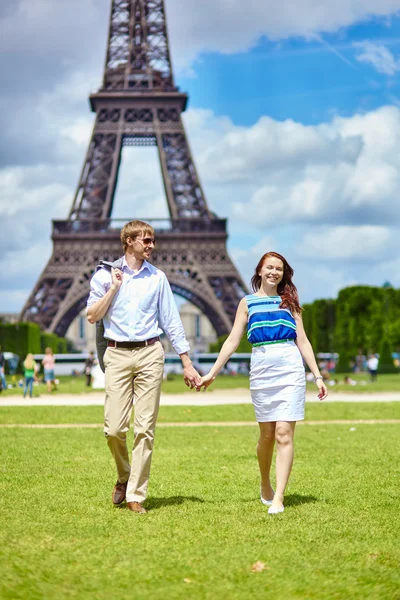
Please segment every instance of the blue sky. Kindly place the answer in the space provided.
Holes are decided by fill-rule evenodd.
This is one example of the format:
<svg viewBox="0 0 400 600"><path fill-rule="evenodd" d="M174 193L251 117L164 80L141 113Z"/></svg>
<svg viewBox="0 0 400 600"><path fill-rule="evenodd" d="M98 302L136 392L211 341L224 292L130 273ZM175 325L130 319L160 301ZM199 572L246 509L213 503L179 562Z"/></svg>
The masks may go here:
<svg viewBox="0 0 400 600"><path fill-rule="evenodd" d="M357 284L381 285L386 281L400 287L399 223L400 173L400 0L286 0L253 0L243 12L243 0L166 0L171 51L177 84L191 97L184 120L196 163L211 211L229 219L229 251L246 283L262 253L272 249L284 254L295 269L295 280L303 302L335 296L345 286ZM89 110L88 95L100 87L105 53L110 0L43 0L33 7L31 0L20 0L0 7L0 69L3 83L0 93L0 312L19 312L51 254L51 219L67 218L90 137L94 115ZM154 152L135 148L124 151L113 215L129 218L167 217L167 209Z"/></svg>
<svg viewBox="0 0 400 600"><path fill-rule="evenodd" d="M400 17L392 17L390 23L385 19L374 19L340 30L333 34L321 34L320 41L309 41L299 38L280 41L270 41L264 37L257 42L256 46L245 52L229 55L217 53L203 53L193 65L195 77L177 77L179 85L190 93L190 107L212 109L216 115L229 115L237 125L251 125L264 114L278 120L292 119L307 124L314 124L331 119L334 114L349 116L360 111L372 110L382 105L397 102L400 90L398 77L390 77L377 71L371 64L360 63L357 59L359 52L354 44L369 40L382 44L400 58Z"/></svg>

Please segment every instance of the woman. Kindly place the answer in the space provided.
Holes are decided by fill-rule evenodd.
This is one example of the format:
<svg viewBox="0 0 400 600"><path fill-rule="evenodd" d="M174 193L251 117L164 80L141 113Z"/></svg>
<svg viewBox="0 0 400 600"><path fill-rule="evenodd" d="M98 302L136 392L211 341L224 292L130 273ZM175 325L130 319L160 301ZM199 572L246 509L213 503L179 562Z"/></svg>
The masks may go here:
<svg viewBox="0 0 400 600"><path fill-rule="evenodd" d="M49 393L53 390L52 386L54 386L54 390L56 387L54 370L55 360L52 348L48 347L45 350L45 355L42 361L42 363L44 370L44 380L47 384L47 390Z"/></svg>
<svg viewBox="0 0 400 600"><path fill-rule="evenodd" d="M296 421L304 419L305 389L305 374L302 357L314 375L315 382L319 390L318 396L321 401L327 397L327 389L318 368L311 345L304 330L297 290L292 281L294 271L283 256L274 252L267 252L259 261L251 281L254 293L243 298L239 304L232 331L222 347L216 362L208 374L202 378L197 389L207 388L237 348L246 328L248 338L253 347L251 359L250 380L251 395L260 432L257 448L258 463L261 475L261 502L269 507L268 514L276 514L284 511L283 499L293 462L293 440ZM276 491L271 488L270 471L275 441L277 446L276 465Z"/></svg>
<svg viewBox="0 0 400 600"><path fill-rule="evenodd" d="M32 398L33 394L33 384L37 369L37 364L33 358L33 355L30 353L28 353L25 360L23 364L24 368L25 385L23 395L25 399L29 386L30 397Z"/></svg>

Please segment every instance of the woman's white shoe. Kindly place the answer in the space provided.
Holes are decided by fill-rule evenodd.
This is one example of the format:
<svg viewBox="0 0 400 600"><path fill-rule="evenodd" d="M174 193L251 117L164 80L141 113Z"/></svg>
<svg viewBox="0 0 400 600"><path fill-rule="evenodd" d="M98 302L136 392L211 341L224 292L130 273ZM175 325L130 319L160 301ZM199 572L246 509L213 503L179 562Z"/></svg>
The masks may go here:
<svg viewBox="0 0 400 600"><path fill-rule="evenodd" d="M276 514L283 513L284 511L284 506L279 507L275 507L271 506L270 507L268 510L268 514Z"/></svg>
<svg viewBox="0 0 400 600"><path fill-rule="evenodd" d="M268 500L264 499L261 491L260 495L260 499L262 504L267 506L271 506L273 500ZM275 492L272 490L274 495Z"/></svg>

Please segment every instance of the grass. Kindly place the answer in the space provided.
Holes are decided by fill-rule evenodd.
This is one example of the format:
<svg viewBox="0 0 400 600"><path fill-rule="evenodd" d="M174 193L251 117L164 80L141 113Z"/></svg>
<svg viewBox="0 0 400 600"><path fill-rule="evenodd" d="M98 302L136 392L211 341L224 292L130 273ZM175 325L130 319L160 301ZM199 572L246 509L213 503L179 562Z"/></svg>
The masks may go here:
<svg viewBox="0 0 400 600"><path fill-rule="evenodd" d="M60 423L96 423L101 424L103 420L103 406L76 406L66 407L62 406L12 407L0 407L0 423L30 424L39 423L49 424ZM345 402L323 403L306 403L306 420L331 420L341 419L345 420L372 419L400 419L400 402L383 402L353 403ZM251 403L241 405L199 406L161 406L158 422L196 422L219 421L248 421L254 423L254 411Z"/></svg>
<svg viewBox="0 0 400 600"><path fill-rule="evenodd" d="M399 598L398 491L398 425L320 425L298 428L296 435L296 459L286 498L286 513L271 518L259 501L259 480L255 452L257 429L249 427L158 428L147 506L151 512L141 517L111 506L110 495L115 476L113 463L100 430L2 429L0 495L2 526L0 532L0 597L15 600L107 599L196 600L256 600L277 595L285 599L348 599L391 600ZM202 411L208 420L250 418L251 405L224 407L164 407L160 416L170 420L198 420ZM398 418L398 403L309 405L307 412L341 419L346 409L363 419L384 410L385 418ZM62 422L91 417L101 422L99 407L25 407L26 422L44 422L45 417ZM22 412L13 406L14 415L5 407L0 410L1 418L22 419ZM260 572L252 572L252 564L261 563Z"/></svg>

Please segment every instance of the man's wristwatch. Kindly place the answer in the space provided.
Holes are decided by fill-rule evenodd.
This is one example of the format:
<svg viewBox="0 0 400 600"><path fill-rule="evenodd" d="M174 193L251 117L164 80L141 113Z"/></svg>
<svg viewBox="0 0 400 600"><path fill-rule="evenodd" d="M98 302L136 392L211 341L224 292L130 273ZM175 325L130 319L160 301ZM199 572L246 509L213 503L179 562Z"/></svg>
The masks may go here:
<svg viewBox="0 0 400 600"><path fill-rule="evenodd" d="M317 381L319 379L323 380L323 378L321 375L319 376L314 377L314 380Z"/></svg>

